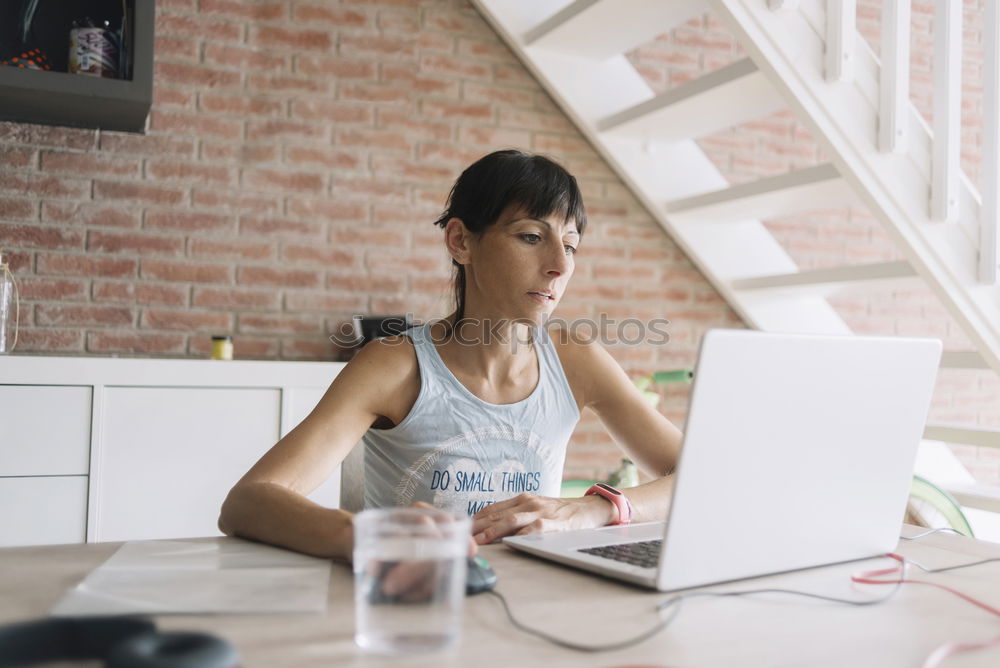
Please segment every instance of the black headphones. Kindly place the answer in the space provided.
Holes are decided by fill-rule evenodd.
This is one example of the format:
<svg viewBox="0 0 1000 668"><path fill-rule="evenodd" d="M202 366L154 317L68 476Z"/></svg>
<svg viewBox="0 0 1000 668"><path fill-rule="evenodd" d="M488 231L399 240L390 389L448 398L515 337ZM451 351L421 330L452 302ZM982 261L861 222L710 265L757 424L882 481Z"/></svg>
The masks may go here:
<svg viewBox="0 0 1000 668"><path fill-rule="evenodd" d="M221 638L204 633L184 632L160 633L150 619L128 616L52 618L0 627L0 668L10 668L46 662L61 661L104 660L106 668L235 668L239 666L239 657L233 646Z"/></svg>

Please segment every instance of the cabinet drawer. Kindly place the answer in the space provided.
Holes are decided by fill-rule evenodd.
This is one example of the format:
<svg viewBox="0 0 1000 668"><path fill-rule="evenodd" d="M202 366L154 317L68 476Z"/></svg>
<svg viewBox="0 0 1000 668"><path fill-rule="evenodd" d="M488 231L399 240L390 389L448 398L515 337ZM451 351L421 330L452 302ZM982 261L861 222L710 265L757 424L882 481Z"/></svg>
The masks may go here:
<svg viewBox="0 0 1000 668"><path fill-rule="evenodd" d="M85 542L86 534L88 478L84 476L0 478L0 541L0 547Z"/></svg>
<svg viewBox="0 0 1000 668"><path fill-rule="evenodd" d="M0 476L20 476L87 475L89 470L92 388L86 386L0 385L0 423L3 427L3 433L0 437Z"/></svg>

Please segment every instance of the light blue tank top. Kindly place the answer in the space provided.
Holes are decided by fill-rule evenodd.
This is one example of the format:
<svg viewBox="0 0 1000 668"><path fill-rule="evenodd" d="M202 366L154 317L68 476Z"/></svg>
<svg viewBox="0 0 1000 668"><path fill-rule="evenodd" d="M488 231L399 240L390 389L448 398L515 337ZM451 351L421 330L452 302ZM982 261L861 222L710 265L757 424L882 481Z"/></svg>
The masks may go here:
<svg viewBox="0 0 1000 668"><path fill-rule="evenodd" d="M364 508L405 506L421 500L457 514L474 514L490 504L527 492L554 497L559 496L566 446L580 415L552 341L542 327L535 330L534 341L539 367L538 384L527 398L513 404L497 405L482 401L461 384L442 361L429 335L429 324L414 328L409 332L416 354L420 377L420 392L407 417L391 429L369 429L364 436Z"/></svg>

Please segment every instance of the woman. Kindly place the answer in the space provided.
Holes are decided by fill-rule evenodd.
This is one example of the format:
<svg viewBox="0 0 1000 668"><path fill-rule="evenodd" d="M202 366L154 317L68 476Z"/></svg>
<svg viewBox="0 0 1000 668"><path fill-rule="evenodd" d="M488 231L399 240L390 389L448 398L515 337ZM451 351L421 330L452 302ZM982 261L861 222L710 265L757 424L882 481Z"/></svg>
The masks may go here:
<svg viewBox="0 0 1000 668"><path fill-rule="evenodd" d="M360 440L365 446L365 507L427 503L472 515L474 541L481 545L511 534L600 526L625 520L646 521L664 518L681 432L645 402L624 372L598 343L575 341L563 330L547 333L543 326L564 294L574 270L575 254L588 222L575 178L549 159L516 151L498 151L479 160L464 171L450 193L447 212L438 220L455 267L456 311L446 318L411 330L408 335L378 340L366 345L338 376L312 413L268 452L234 487L223 505L219 526L223 532L272 543L310 554L349 561L353 543L352 514L312 503L305 496L324 481ZM606 491L576 499L558 498L566 444L584 406L592 409L630 458L655 480L622 492L628 503Z"/></svg>

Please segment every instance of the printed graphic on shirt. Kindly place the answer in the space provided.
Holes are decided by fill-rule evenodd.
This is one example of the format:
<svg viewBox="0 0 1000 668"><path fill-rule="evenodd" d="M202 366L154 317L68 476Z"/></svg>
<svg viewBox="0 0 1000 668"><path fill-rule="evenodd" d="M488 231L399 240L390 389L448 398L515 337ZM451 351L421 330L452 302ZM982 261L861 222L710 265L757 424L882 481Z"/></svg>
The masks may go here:
<svg viewBox="0 0 1000 668"><path fill-rule="evenodd" d="M417 501L424 501L457 514L473 515L489 505L527 492L550 496L558 495L562 461L557 453L547 452L539 438L530 431L491 426L461 434L446 441L414 462L407 469L395 489L395 505L405 506Z"/></svg>

